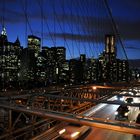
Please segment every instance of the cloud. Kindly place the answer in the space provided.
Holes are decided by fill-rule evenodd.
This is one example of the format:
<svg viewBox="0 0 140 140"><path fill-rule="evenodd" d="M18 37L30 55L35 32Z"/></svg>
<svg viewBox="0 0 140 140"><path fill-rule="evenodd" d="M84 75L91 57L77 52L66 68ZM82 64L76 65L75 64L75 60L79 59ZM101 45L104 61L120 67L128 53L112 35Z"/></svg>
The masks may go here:
<svg viewBox="0 0 140 140"><path fill-rule="evenodd" d="M139 34L140 30L139 25L140 25L140 21L134 21L124 20L120 19L122 20L117 20L118 25L118 29L120 33L125 40L140 40L140 38Z"/></svg>
<svg viewBox="0 0 140 140"><path fill-rule="evenodd" d="M12 23L16 24L14 23L24 22L25 21L25 17L23 13L22 12L18 12L13 10L9 10L7 9L5 13L6 16L4 16L4 21L5 23L9 23L14 24ZM0 18L2 19L3 18L3 14L0 14ZM0 13L2 13L2 10L0 10Z"/></svg>
<svg viewBox="0 0 140 140"><path fill-rule="evenodd" d="M98 37L96 34L91 35L87 34L83 34L69 33L61 33L53 32L47 33L49 32L44 32L43 34L43 38L46 39L47 39L51 38L52 40L57 39L66 40L70 40L84 42L90 42L94 43L97 42L95 43L99 42L98 43L103 41L102 36L101 37L99 33ZM39 31L34 31L34 34L38 36L41 36L42 33Z"/></svg>
<svg viewBox="0 0 140 140"><path fill-rule="evenodd" d="M58 12L56 19L55 18L57 26L61 27L62 33L65 29L66 30L64 25L63 27L63 23L66 24L68 30L74 31L72 30L74 29L77 33L79 29L81 33L83 33L91 35L96 33L97 37L99 34L103 34L113 33L111 22L108 18L100 18L88 16L82 16L84 15L79 16L73 15L73 16L68 14L68 15L59 14ZM140 26L140 21L134 21L119 19L115 19L119 31L124 40L140 40L140 36L139 35L140 31L139 24ZM25 13L24 15L23 11L11 10L7 9L5 15L5 23L9 23L13 24L17 23L25 23ZM32 13L29 15L28 16L29 21L32 25L32 20L37 20L37 22L40 22L41 20L41 14L37 12L33 13ZM48 21L52 21L52 23L54 19L49 12L49 15L44 15L44 22L48 24L49 24ZM0 18L1 20L3 16L2 14L2 10L0 10ZM46 26L45 23L44 26ZM51 31L51 26L50 29ZM89 40L91 40L90 38Z"/></svg>
<svg viewBox="0 0 140 140"><path fill-rule="evenodd" d="M95 35L80 34L65 33L51 33L50 35L55 37L58 38L69 40L81 41L86 42L92 42L98 39L97 38Z"/></svg>
<svg viewBox="0 0 140 140"><path fill-rule="evenodd" d="M95 10L91 9L93 5L89 5L90 1L86 0L88 1L79 0L78 2L74 2L73 7L73 10L71 14L70 3L64 2L64 8L65 12L63 14L63 6L61 2L60 1L55 4L56 15L54 15L53 10L52 4L56 1L54 0L52 1L54 2L49 2L44 0L44 6L43 4L44 12L44 23L45 21L44 27L45 29L44 34L49 36L49 34L50 33L45 33L47 28L47 32L51 32L50 35L54 36L58 38L64 38L74 40L90 41L94 41L96 40L101 41L101 37L103 39L102 42L104 41L104 35L109 33L113 34L113 30L110 18L108 17L107 16L107 11L105 11L101 10L101 13L95 13L97 8L101 8L98 6ZM112 2L111 7L113 4L113 8L112 13L115 8L116 4L121 6L122 8L121 10L117 11L117 15L113 14L113 16L116 22L119 31L121 36L125 40L140 40L140 35L139 37L140 30L139 26L140 24L140 20L128 19L124 18L123 19L121 15L125 16L124 12L122 13L123 7L127 10L125 13L128 11L124 6L126 5L129 7L135 8L137 9L140 2L139 0L135 0L135 3L130 0L118 0L117 2L116 0L114 5ZM23 10L23 5L25 1L23 0L2 0L5 1L5 22L7 23L14 24L25 23L25 14ZM40 29L40 25L37 23L40 23L41 19L41 13L40 8L37 2L40 0L31 0L29 1L27 0L28 4L27 6L28 16L29 21L31 25L31 27L37 26L38 24L38 32ZM0 8L0 17L2 20L3 14L3 8ZM53 32L53 27L54 21L56 24L56 32ZM0 7L4 7L2 3L0 3ZM79 10L78 8L82 8L85 8L83 9ZM86 9L87 4L89 9ZM35 29L33 28L33 31L36 32ZM97 0L96 2L96 7L97 5ZM80 6L80 1L82 6ZM77 8L77 9L74 9L76 6ZM106 12L106 14L104 13L102 12ZM58 5L56 4L61 3ZM100 15L103 14L102 16Z"/></svg>
<svg viewBox="0 0 140 140"><path fill-rule="evenodd" d="M140 48L132 46L127 46L126 49L139 50L140 50Z"/></svg>

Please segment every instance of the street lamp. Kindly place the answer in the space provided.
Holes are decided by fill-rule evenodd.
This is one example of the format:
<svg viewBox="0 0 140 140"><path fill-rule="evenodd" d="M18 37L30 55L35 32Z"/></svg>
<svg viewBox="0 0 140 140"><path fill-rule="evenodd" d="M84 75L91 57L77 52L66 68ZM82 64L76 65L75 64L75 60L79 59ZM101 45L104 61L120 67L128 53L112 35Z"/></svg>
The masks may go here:
<svg viewBox="0 0 140 140"><path fill-rule="evenodd" d="M95 86L93 86L92 89L95 90L98 88Z"/></svg>

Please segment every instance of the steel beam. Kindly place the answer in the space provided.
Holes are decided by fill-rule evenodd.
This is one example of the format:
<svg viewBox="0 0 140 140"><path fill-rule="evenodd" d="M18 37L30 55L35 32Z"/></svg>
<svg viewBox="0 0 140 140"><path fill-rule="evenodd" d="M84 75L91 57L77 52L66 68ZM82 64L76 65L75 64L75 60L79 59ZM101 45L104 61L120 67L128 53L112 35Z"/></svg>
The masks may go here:
<svg viewBox="0 0 140 140"><path fill-rule="evenodd" d="M11 104L12 105L6 105L0 104L0 107L14 110L19 111L21 111L27 113L32 114L43 117L44 118L52 118L56 120L77 123L84 125L87 125L92 127L96 127L106 129L113 130L121 132L135 134L140 135L140 125L138 125L134 123L129 123L118 121L113 121L104 119L94 118L87 117L78 115L74 115L72 114L59 112L51 111L46 111L28 108L19 107Z"/></svg>

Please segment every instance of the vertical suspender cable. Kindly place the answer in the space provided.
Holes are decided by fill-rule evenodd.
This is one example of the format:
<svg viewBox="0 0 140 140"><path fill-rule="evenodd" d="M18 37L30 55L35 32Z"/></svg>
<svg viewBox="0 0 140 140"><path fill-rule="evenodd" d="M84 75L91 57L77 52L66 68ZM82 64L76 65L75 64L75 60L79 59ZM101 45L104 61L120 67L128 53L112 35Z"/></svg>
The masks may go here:
<svg viewBox="0 0 140 140"><path fill-rule="evenodd" d="M53 22L54 33L54 37L55 45L54 43L55 46L53 47L56 47L56 34L55 36L56 30L56 19L55 12L56 14L55 9L55 0L52 0L53 13L53 20L54 24Z"/></svg>
<svg viewBox="0 0 140 140"><path fill-rule="evenodd" d="M25 7L25 46L26 48L28 44L27 43L27 31L28 33L27 28L27 16L26 18L27 12L27 0L25 0L24 9Z"/></svg>
<svg viewBox="0 0 140 140"><path fill-rule="evenodd" d="M56 18L59 26L62 32L63 32L63 30L61 24L59 22L58 15L57 17L56 11L54 11L54 15ZM70 54L70 55L72 59L72 55L68 44L65 39L65 42L68 48L68 50Z"/></svg>
<svg viewBox="0 0 140 140"><path fill-rule="evenodd" d="M96 0L97 7L97 11L96 16L97 20L96 24L97 22L97 33L96 31L97 35L97 44L99 51L100 54L102 51L100 47L101 47L100 44L99 40L99 36L100 28L99 30L100 26L100 20L99 22L100 18L99 20L100 16L100 13L98 13L99 5L100 5L100 1L98 0Z"/></svg>
<svg viewBox="0 0 140 140"><path fill-rule="evenodd" d="M85 9L80 10L82 9L80 9L81 7L80 8L81 4L80 6L81 2L79 1L77 1L78 7L79 7L78 11L79 23L79 32L80 30L81 32L80 25L81 25L80 22L83 24L82 22L83 22L84 17L82 11L83 10ZM87 56L88 55L86 49L85 45L83 45L84 52ZM86 36L85 32L83 35L82 32L81 33L81 37L85 34ZM81 16L83 16L82 18L81 20ZM86 39L85 37L85 39L84 42ZM83 28L83 30L84 30L84 29ZM80 35L80 32L79 33ZM83 39L81 39L81 40L82 40ZM79 39L79 41L80 41L80 40Z"/></svg>
<svg viewBox="0 0 140 140"><path fill-rule="evenodd" d="M66 37L65 34L65 19L64 21L65 15L65 10L64 5L65 7L64 1L66 0L62 0L61 3L63 16L62 14L63 27L64 42L64 47L66 47L65 44Z"/></svg>
<svg viewBox="0 0 140 140"><path fill-rule="evenodd" d="M33 35L33 31L31 27L31 25L28 18L28 15L27 15L27 0L25 0L25 4L23 3L23 1L21 1L22 3L23 12L24 12L25 18L26 19L26 24L28 24L31 34ZM27 26L27 25L26 25ZM26 28L27 28L27 27Z"/></svg>
<svg viewBox="0 0 140 140"><path fill-rule="evenodd" d="M90 40L89 42L87 37L87 39L89 46L89 51L92 58L94 55L91 44L92 43L93 45L91 32L89 32L90 25L89 22L89 17L90 17L88 12L89 8L87 5L87 3L90 1L83 1L84 3L83 7L81 7L85 9L84 13L85 11L85 24L88 28L85 30L86 34L88 34L90 38Z"/></svg>
<svg viewBox="0 0 140 140"><path fill-rule="evenodd" d="M63 21L63 25L62 26L59 24L60 28L63 34L63 39L64 39L64 45L66 47L67 46L68 47L68 51L69 51L71 58L73 58L73 56L72 53L70 52L69 46L68 46L67 40L66 41L65 24L67 23L65 22L65 17L67 16L65 14L67 13L65 12L65 0L62 0L60 4L61 5L62 11L63 14L62 14L62 21ZM63 27L62 27L63 26Z"/></svg>
<svg viewBox="0 0 140 140"><path fill-rule="evenodd" d="M2 23L2 27L6 26L5 25L5 0L3 0L3 10Z"/></svg>
<svg viewBox="0 0 140 140"><path fill-rule="evenodd" d="M75 46L77 46L79 54L80 54L80 51L77 40L75 43ZM73 22L75 19L75 15L71 15L74 16L69 19L69 20L74 19L70 22ZM72 30L71 24L67 24L69 25L69 28L72 34L73 31ZM71 12L71 7L68 6L68 7ZM73 34L73 38L74 40L74 36ZM77 19L78 19L78 18L77 17ZM76 20L76 22L77 22L77 21Z"/></svg>
<svg viewBox="0 0 140 140"><path fill-rule="evenodd" d="M103 0L106 8L111 19L112 24L114 28L114 31L117 35L120 43L123 49L125 57L126 57L126 60L128 60L128 59L125 49L123 42L122 42L120 34L118 30L114 19L110 8L108 4L107 0Z"/></svg>
<svg viewBox="0 0 140 140"><path fill-rule="evenodd" d="M54 46L55 46L55 41L50 31L50 27L49 27L48 23L44 14L42 14L43 18L43 24L44 22L46 26L49 33L49 37L50 36ZM42 8L41 3L37 0L36 0L38 5L39 5L41 11ZM44 31L44 26L43 29Z"/></svg>
<svg viewBox="0 0 140 140"><path fill-rule="evenodd" d="M44 5L43 0L41 0L40 4L41 2L41 36L42 40L41 45L41 50L43 46L43 40L44 40L43 35L44 31L43 33L43 20L44 22L43 17L44 12L43 14L44 10L43 6L44 8L43 3Z"/></svg>
<svg viewBox="0 0 140 140"><path fill-rule="evenodd" d="M83 4L84 3L83 5L80 1L79 6L80 12L82 13L81 22L82 22L86 25L87 29L83 28L83 32L86 37L85 36L85 41L88 42L89 50L91 51L88 51L92 54L90 55L93 55L93 52L91 48L91 38L92 40L91 35L88 31L89 23L89 18L88 20L89 16L88 18L88 12L87 11L89 7L86 6L86 4L87 0L86 2L83 0ZM84 45L85 54L87 52L86 49L86 45ZM89 55L87 54L86 54L87 56Z"/></svg>
<svg viewBox="0 0 140 140"><path fill-rule="evenodd" d="M72 54L74 58L74 48L73 39L74 41L73 34L73 22L72 22L71 23L72 33ZM70 14L71 16L71 22L72 20L73 14L73 10L72 12L73 8L73 0L71 0L70 6L71 6Z"/></svg>

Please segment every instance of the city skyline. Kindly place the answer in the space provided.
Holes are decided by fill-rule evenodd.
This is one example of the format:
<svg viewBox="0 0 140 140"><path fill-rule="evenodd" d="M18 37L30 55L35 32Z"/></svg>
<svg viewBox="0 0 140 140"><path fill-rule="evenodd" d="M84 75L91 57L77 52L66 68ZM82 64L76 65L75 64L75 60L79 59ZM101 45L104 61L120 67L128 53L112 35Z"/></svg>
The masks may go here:
<svg viewBox="0 0 140 140"><path fill-rule="evenodd" d="M111 22L109 19L107 11L102 0L99 2L97 0L91 1L83 1L79 0L75 2L73 0L69 1L69 0L66 1L62 0L60 1L54 0L51 2L44 0L40 1L38 0L29 2L24 0L21 1L17 0L8 1L10 0L5 0L0 4L1 10L1 23L5 25L7 32L8 39L10 42L14 42L18 36L22 46L27 47L24 43L28 40L26 35L32 34L42 38L43 36L43 46L47 46L51 47L56 46L65 46L68 51L67 56L68 58L80 56L78 55L84 53L88 56L98 57L98 54L101 53L104 48L104 35L111 31ZM139 28L138 29L139 21L138 16L139 18L140 13L137 9L139 8L139 0L131 1L131 0L126 3L119 0L120 1L107 1L112 11L112 14L117 24L119 32L122 37L128 57L128 59L136 59L140 58L139 55ZM28 17L25 23L25 8L27 8ZM40 11L41 6L43 9L43 19L42 21L41 9ZM43 20L43 27L41 25ZM42 34L42 27L44 32ZM27 25L27 30L25 29ZM102 3L100 6L101 1Z"/></svg>
<svg viewBox="0 0 140 140"><path fill-rule="evenodd" d="M60 84L66 84L66 83L71 85L76 84L99 83L105 82L109 83L123 81L127 82L131 79L138 77L137 71L129 69L128 61L123 59L122 60L117 58L117 50L115 46L116 42L115 35L109 34L105 36L105 51L102 52L98 59L91 58L87 58L86 54L80 54L80 59L74 59L66 60L66 47L52 47L50 48L46 47L42 47L42 50L40 50L41 46L41 39L33 35L28 36L28 47L24 48L20 46L19 38L14 42L8 42L6 32L4 28L0 37L0 60L1 68L0 66L1 76L1 85L2 91L5 91L5 87L12 88L10 87L25 88L31 88L35 86L40 86L42 87L47 85Z"/></svg>

